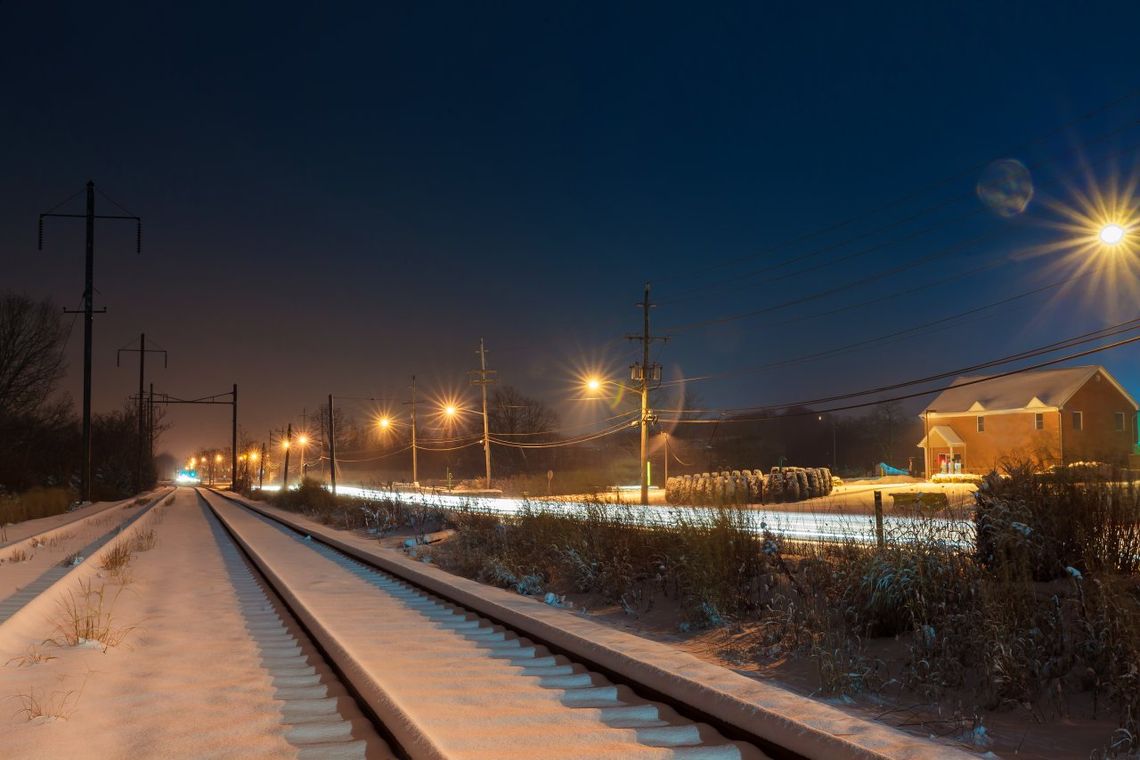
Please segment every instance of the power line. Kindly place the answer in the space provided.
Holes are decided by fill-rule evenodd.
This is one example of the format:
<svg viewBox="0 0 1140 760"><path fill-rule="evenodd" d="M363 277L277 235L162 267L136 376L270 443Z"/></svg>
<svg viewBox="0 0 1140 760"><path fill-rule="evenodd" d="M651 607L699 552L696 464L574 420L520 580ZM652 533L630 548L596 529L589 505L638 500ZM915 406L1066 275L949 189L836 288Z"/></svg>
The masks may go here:
<svg viewBox="0 0 1140 760"><path fill-rule="evenodd" d="M939 326L943 330L952 323L980 313L992 309L1075 282L1092 274L1091 270L1073 278L1064 278L1046 285L991 302L960 312L897 331L847 344L826 350L772 362L763 363L710 374L670 381L667 385L678 385L707 380L720 379L745 372L797 365L840 354L877 343L889 342L898 338L912 336Z"/></svg>
<svg viewBox="0 0 1140 760"><path fill-rule="evenodd" d="M855 398L931 382L949 377L1017 361L1140 329L1140 317L1094 332L1060 341L1046 346L963 368L890 385L845 394L786 403L718 410L701 410L720 413L723 418L716 420L672 419L665 422L684 424L707 424L721 422L762 421L772 417L753 418L726 416L733 412L760 411L772 412L783 409ZM1037 369L1130 344L1140 340L1140 335L1022 368L959 383L956 388ZM824 409L815 409L785 416L796 416L844 411L919 397L933 393L936 389L928 389L918 392L855 404ZM694 410L667 410L673 412L689 412Z"/></svg>

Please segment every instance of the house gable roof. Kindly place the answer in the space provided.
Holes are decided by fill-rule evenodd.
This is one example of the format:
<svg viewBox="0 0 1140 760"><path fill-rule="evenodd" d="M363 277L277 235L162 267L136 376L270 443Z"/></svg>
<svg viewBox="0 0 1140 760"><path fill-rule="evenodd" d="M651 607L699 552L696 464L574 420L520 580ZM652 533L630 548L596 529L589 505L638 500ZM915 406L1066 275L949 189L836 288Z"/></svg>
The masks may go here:
<svg viewBox="0 0 1140 760"><path fill-rule="evenodd" d="M1059 408L1099 372L1121 392L1135 410L1140 409L1136 402L1102 366L1087 366L1037 370L1022 372L1001 377L973 376L961 376L927 405L923 412L946 414L978 412L982 410L1001 411L1041 408Z"/></svg>

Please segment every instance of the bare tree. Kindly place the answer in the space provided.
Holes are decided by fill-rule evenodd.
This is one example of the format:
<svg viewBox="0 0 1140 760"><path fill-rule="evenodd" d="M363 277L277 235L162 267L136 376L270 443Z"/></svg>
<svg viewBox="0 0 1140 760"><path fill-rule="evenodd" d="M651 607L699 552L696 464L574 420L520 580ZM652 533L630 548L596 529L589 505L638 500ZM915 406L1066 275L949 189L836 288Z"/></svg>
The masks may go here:
<svg viewBox="0 0 1140 760"><path fill-rule="evenodd" d="M525 396L512 386L495 387L488 401L488 419L491 435L512 443L540 443L552 440L552 432L558 421L557 415L542 402ZM501 446L502 451L497 453L499 470L512 474L527 470L528 462L525 449Z"/></svg>
<svg viewBox="0 0 1140 760"><path fill-rule="evenodd" d="M26 296L4 292L0 297L0 418L36 413L45 403L64 371L64 361L62 353L67 337L60 311L49 301L33 301Z"/></svg>

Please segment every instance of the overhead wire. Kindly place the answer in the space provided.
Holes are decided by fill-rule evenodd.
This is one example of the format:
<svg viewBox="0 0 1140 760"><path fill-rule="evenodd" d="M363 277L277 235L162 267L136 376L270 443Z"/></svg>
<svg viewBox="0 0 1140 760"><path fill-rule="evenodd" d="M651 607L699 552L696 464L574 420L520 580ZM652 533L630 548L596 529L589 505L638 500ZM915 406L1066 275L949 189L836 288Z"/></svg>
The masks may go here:
<svg viewBox="0 0 1140 760"><path fill-rule="evenodd" d="M917 385L924 385L933 381L1014 362L1081 345L1095 340L1111 337L1140 329L1140 317L1041 347L966 367L889 385L849 393L798 401L745 407L726 408L721 410L699 410L705 413L715 412L721 414L720 420L676 418L664 421L681 424L707 424L719 422L756 421L768 419L773 417L750 418L731 415L742 412L772 412L861 397ZM1010 371L963 381L954 387L966 386L1037 369L1127 345L1140 339L1139 335L1130 338ZM879 405L931 394L939 389L927 389L913 393L846 406L807 410L801 414L820 414ZM664 410L671 412L692 412L695 410Z"/></svg>
<svg viewBox="0 0 1140 760"><path fill-rule="evenodd" d="M831 348L826 350L775 361L735 368L731 370L669 381L664 385L683 385L688 383L718 379L742 373L797 365L837 355L876 344L893 342L902 337L909 337L929 331L933 328L944 329L963 319L1036 295L1073 283L1092 274L1092 270L1073 277L1067 277L1042 286L943 317L896 331Z"/></svg>

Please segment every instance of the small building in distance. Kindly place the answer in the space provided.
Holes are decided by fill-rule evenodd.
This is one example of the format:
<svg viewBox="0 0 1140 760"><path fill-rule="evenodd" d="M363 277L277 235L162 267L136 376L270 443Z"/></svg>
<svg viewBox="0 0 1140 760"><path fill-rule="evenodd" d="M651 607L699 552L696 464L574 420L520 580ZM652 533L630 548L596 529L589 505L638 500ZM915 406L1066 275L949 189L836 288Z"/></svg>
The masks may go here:
<svg viewBox="0 0 1140 760"><path fill-rule="evenodd" d="M939 473L985 474L1007 461L1030 461L1044 467L1092 460L1126 467L1137 440L1137 403L1101 365L1027 371L1002 377L960 376L921 412L925 436L917 445L923 449L927 477Z"/></svg>

